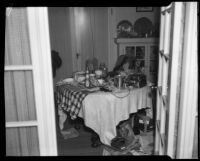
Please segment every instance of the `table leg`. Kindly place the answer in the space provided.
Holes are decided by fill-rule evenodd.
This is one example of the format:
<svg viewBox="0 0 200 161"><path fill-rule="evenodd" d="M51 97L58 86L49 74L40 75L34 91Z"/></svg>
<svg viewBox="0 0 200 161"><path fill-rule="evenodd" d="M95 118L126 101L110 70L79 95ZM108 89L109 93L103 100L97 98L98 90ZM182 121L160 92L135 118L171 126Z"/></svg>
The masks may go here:
<svg viewBox="0 0 200 161"><path fill-rule="evenodd" d="M133 114L131 118L131 126L135 135L139 135L140 134L139 125L139 118L137 114Z"/></svg>

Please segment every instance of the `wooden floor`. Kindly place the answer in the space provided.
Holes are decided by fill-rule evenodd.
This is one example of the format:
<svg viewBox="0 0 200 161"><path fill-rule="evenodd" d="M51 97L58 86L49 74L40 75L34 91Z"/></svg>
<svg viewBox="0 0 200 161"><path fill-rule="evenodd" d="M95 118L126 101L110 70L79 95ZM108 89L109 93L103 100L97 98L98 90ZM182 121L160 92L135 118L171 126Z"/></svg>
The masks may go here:
<svg viewBox="0 0 200 161"><path fill-rule="evenodd" d="M81 125L81 128L77 131L79 132L79 136L75 138L66 139L66 140L61 137L63 136L59 136L58 139L58 155L61 156L101 156L102 154L103 149L101 146L96 148L91 147L91 133L85 129Z"/></svg>
<svg viewBox="0 0 200 161"><path fill-rule="evenodd" d="M102 156L103 151L103 147L102 146L95 148L91 147L91 130L86 127L82 125L81 124L81 128L77 131L79 132L79 136L75 138L65 139L61 136L63 135L58 135L58 155L61 156ZM148 154L152 154L153 156L153 145L154 147L153 138L153 131L152 131L145 134L141 132L140 135L143 139L143 143L145 147L144 149Z"/></svg>
<svg viewBox="0 0 200 161"><path fill-rule="evenodd" d="M59 121L56 104L55 106L56 116L56 120L57 138L58 156L102 156L103 151L103 147L101 146L94 148L91 145L91 129L86 127L84 124L84 121L81 119L77 119L79 124L81 128L78 130L79 134L79 136L75 138L65 139L63 137L60 132L59 128L58 119ZM145 146L145 150L149 153L153 154L154 140L154 134L152 131L146 134L140 133L140 135L141 137L142 135ZM69 121L66 121L64 129L66 128L67 129L73 126L74 125L70 123L70 119L67 120Z"/></svg>

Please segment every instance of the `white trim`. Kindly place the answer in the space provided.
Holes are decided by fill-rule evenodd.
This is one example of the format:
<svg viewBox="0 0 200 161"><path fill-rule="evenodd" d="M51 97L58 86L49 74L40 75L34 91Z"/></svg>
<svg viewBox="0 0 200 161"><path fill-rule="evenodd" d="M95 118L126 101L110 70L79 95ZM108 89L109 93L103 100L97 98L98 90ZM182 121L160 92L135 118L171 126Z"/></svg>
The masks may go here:
<svg viewBox="0 0 200 161"><path fill-rule="evenodd" d="M27 127L28 126L29 127L34 126L38 126L38 122L36 121L20 121L18 122L6 122L6 128L22 127Z"/></svg>
<svg viewBox="0 0 200 161"><path fill-rule="evenodd" d="M52 156L57 155L57 143L56 136L55 113L54 105L53 86L53 81L51 65L51 61L50 42L49 33L48 12L47 7L27 7L28 20L28 24L30 40L30 44L33 66L33 78L35 94L36 112L37 112L38 128L39 141L40 153L41 156Z"/></svg>
<svg viewBox="0 0 200 161"><path fill-rule="evenodd" d="M192 158L193 146L194 133L195 125L195 117L197 106L197 97L198 93L197 88L198 87L197 80L197 34L197 2L186 2L185 34L184 34L183 57L183 63L182 68L183 66L181 89L180 106L180 110L179 115L180 113L179 122L177 152L176 156L178 160L179 158L183 159L187 159Z"/></svg>
<svg viewBox="0 0 200 161"><path fill-rule="evenodd" d="M165 21L164 34L164 38L163 36L164 41L163 48L164 54L168 54L170 50L170 38L171 34L170 36L171 28L171 11L170 13L166 12L165 17ZM162 60L163 62L162 67L163 65L162 74L162 95L167 95L167 87L168 75L169 61ZM163 59L165 59L164 57Z"/></svg>
<svg viewBox="0 0 200 161"><path fill-rule="evenodd" d="M154 43L158 43L158 38L118 38L117 40L116 38L116 43L152 43L150 44Z"/></svg>
<svg viewBox="0 0 200 161"><path fill-rule="evenodd" d="M165 21L165 17L162 13L161 15L160 20L160 35L159 48L159 52L162 50L163 50L164 38ZM161 112L161 108L160 108L162 104L161 95L159 91L160 88L157 88L157 94L156 98L157 96L156 103L156 121L160 122ZM158 153L159 155L160 151L161 146L160 148L161 141L160 134L160 124L158 125L159 127L156 126L156 129L155 140L154 153ZM160 87L162 82L162 69L163 71L162 67L163 65L162 61L162 58L160 54L160 52L159 54L159 61L158 76L157 87ZM160 12L161 13L165 8L166 7L161 7Z"/></svg>
<svg viewBox="0 0 200 161"><path fill-rule="evenodd" d="M6 65L4 68L5 71L15 71L24 70L22 71L27 70L33 70L33 66L31 65L10 65L12 66L8 65L10 66Z"/></svg>
<svg viewBox="0 0 200 161"><path fill-rule="evenodd" d="M171 63L171 78L170 82L172 82L171 84L169 96L169 120L167 136L168 136L168 140L166 152L169 157L174 158L174 141L175 123L175 119L177 104L177 95L179 91L178 90L177 86L179 85L179 81L180 63L180 53L179 55L181 48L179 48L183 45L181 44L182 40L181 37L182 15L183 17L182 12L183 3L182 2L180 3L174 3L174 11L173 30L173 34L172 41L173 39L172 46L172 51L171 56L172 54Z"/></svg>

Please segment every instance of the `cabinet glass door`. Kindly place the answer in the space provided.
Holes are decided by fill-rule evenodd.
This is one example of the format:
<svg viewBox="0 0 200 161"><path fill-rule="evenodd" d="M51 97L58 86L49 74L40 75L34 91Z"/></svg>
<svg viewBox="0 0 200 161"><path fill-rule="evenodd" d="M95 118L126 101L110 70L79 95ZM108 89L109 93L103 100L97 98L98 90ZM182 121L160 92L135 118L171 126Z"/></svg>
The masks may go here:
<svg viewBox="0 0 200 161"><path fill-rule="evenodd" d="M125 50L125 54L132 55L135 57L135 46L126 46Z"/></svg>
<svg viewBox="0 0 200 161"><path fill-rule="evenodd" d="M135 55L136 61L135 65L136 69L141 70L142 70L143 67L143 71L144 70L146 66L145 59L145 46L136 46L136 54Z"/></svg>
<svg viewBox="0 0 200 161"><path fill-rule="evenodd" d="M137 45L139 46L126 46L125 49L125 54L127 54L133 56L135 58L134 67L136 71L136 72L140 72L147 73L146 66L147 68L147 65L145 60L146 58L145 54L146 50L145 51L145 46L139 45L141 46Z"/></svg>

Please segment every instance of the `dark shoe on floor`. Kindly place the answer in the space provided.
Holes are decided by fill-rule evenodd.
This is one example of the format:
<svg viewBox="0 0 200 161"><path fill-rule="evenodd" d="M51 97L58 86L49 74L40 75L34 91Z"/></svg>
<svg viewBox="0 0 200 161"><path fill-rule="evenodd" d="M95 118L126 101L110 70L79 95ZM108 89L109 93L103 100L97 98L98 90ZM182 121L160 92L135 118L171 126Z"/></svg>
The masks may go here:
<svg viewBox="0 0 200 161"><path fill-rule="evenodd" d="M94 142L90 145L94 148L101 146L101 142L99 141L95 141L97 142Z"/></svg>

